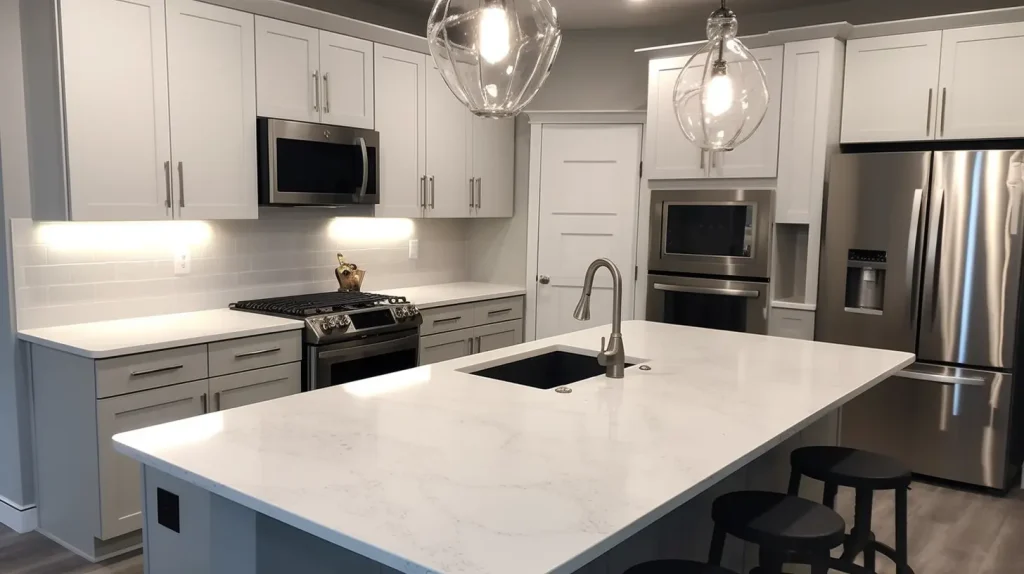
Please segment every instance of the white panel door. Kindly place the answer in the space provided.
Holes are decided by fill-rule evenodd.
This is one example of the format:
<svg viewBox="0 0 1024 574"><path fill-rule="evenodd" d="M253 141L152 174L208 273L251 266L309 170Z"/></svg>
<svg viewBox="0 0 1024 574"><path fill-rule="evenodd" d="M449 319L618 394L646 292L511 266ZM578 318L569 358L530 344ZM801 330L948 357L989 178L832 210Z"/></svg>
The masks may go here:
<svg viewBox="0 0 1024 574"><path fill-rule="evenodd" d="M477 179L474 215L478 217L512 217L514 205L514 119L504 119L498 120L472 117L473 133L471 144L473 156L473 171Z"/></svg>
<svg viewBox="0 0 1024 574"><path fill-rule="evenodd" d="M164 1L160 0L62 0L61 5L61 29L70 205L70 219L75 220L154 220L171 218L169 173L171 158Z"/></svg>
<svg viewBox="0 0 1024 574"><path fill-rule="evenodd" d="M255 16L256 29L257 109L259 116L297 121L320 122L319 67L319 31L312 28L259 16Z"/></svg>
<svg viewBox="0 0 1024 574"><path fill-rule="evenodd" d="M472 158L469 142L471 138L472 122L473 117L466 107L453 95L431 61L428 65L426 84L426 135L427 139L426 156L426 166L428 195L426 215L433 218L463 218L471 216L470 198L472 189L470 162Z"/></svg>
<svg viewBox="0 0 1024 574"><path fill-rule="evenodd" d="M427 60L426 55L377 44L374 51L375 73L375 123L380 139L380 175L381 199L375 210L376 216L389 217L417 218L422 216L425 203L426 143L426 72Z"/></svg>
<svg viewBox="0 0 1024 574"><path fill-rule="evenodd" d="M943 31L940 82L940 97L939 138L946 139L1024 138L1024 74L1020 71L1024 62L1024 22Z"/></svg>
<svg viewBox="0 0 1024 574"><path fill-rule="evenodd" d="M765 72L769 96L769 101L765 116L761 124L751 137L731 151L715 152L709 155L711 177L734 178L775 178L778 170L779 140L783 73L783 46L775 46L751 50Z"/></svg>
<svg viewBox="0 0 1024 574"><path fill-rule="evenodd" d="M174 208L179 219L256 219L258 215L256 129L256 80L253 15L192 0L168 0L168 50L172 137L172 153L175 166Z"/></svg>
<svg viewBox="0 0 1024 574"><path fill-rule="evenodd" d="M374 129L374 46L372 42L325 31L320 31L319 54L322 79L322 123L368 129Z"/></svg>
<svg viewBox="0 0 1024 574"><path fill-rule="evenodd" d="M578 322L571 316L581 295L584 275L591 262L599 258L610 258L621 271L623 278L623 319L631 319L634 299L635 249L642 128L638 125L549 125L542 127L542 144L536 321L537 338L544 338L611 322L612 300L611 275L604 269L598 271L592 294L591 321Z"/></svg>
<svg viewBox="0 0 1024 574"><path fill-rule="evenodd" d="M937 136L936 115L940 54L943 31L928 32L850 40L847 45L847 52L841 138L842 143L929 140Z"/></svg>
<svg viewBox="0 0 1024 574"><path fill-rule="evenodd" d="M706 177L706 154L686 138L678 124L673 99L674 87L680 73L690 56L650 61L649 72L647 138L645 153L645 169L648 179L689 179ZM690 66L685 73L699 77L703 72L703 63L698 62Z"/></svg>

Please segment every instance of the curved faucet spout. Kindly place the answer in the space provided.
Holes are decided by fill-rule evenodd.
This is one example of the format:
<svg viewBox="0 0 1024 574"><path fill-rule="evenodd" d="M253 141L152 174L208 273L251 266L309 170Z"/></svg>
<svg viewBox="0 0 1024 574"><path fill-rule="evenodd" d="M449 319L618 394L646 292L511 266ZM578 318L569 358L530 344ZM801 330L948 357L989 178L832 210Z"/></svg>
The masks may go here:
<svg viewBox="0 0 1024 574"><path fill-rule="evenodd" d="M577 320L585 321L590 319L590 302L593 283L597 270L603 267L607 268L612 275L613 285L613 306L612 329L607 349L602 339L601 352L598 356L598 363L607 367L606 376L613 378L623 378L625 361L621 332L622 281L620 271L610 259L602 258L592 262L585 275L582 295L573 315Z"/></svg>

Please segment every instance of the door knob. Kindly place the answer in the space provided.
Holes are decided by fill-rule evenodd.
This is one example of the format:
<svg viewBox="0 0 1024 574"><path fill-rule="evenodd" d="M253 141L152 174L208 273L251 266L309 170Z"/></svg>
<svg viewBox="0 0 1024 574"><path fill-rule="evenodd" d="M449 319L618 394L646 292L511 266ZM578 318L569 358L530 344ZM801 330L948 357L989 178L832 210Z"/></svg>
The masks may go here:
<svg viewBox="0 0 1024 574"><path fill-rule="evenodd" d="M549 277L545 275L540 275L538 279L539 283L546 285L550 283L550 277Z"/></svg>

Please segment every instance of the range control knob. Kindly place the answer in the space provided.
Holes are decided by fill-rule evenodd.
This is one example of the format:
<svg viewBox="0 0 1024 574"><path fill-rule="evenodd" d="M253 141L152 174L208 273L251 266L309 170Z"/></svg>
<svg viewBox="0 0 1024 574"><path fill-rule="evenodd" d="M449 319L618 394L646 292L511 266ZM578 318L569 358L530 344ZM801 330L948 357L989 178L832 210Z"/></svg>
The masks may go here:
<svg viewBox="0 0 1024 574"><path fill-rule="evenodd" d="M396 318L405 318L407 315L406 310L402 307L395 307L394 310L394 314Z"/></svg>
<svg viewBox="0 0 1024 574"><path fill-rule="evenodd" d="M406 309L408 316L415 316L419 314L418 310L415 306L411 305L410 305L406 307Z"/></svg>
<svg viewBox="0 0 1024 574"><path fill-rule="evenodd" d="M336 317L338 327L348 327L351 323L351 319L346 315L342 315Z"/></svg>

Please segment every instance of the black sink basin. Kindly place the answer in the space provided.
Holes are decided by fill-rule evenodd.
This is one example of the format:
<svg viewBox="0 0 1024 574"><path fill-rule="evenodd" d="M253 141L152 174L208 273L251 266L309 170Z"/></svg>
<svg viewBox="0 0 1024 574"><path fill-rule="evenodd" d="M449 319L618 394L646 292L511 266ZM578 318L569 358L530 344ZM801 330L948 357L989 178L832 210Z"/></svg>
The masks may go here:
<svg viewBox="0 0 1024 574"><path fill-rule="evenodd" d="M583 355L564 351L554 351L547 353L492 367L470 372L475 375L545 390L567 385L578 381L605 374L606 368L598 364L596 356ZM627 368L634 365L626 363Z"/></svg>

